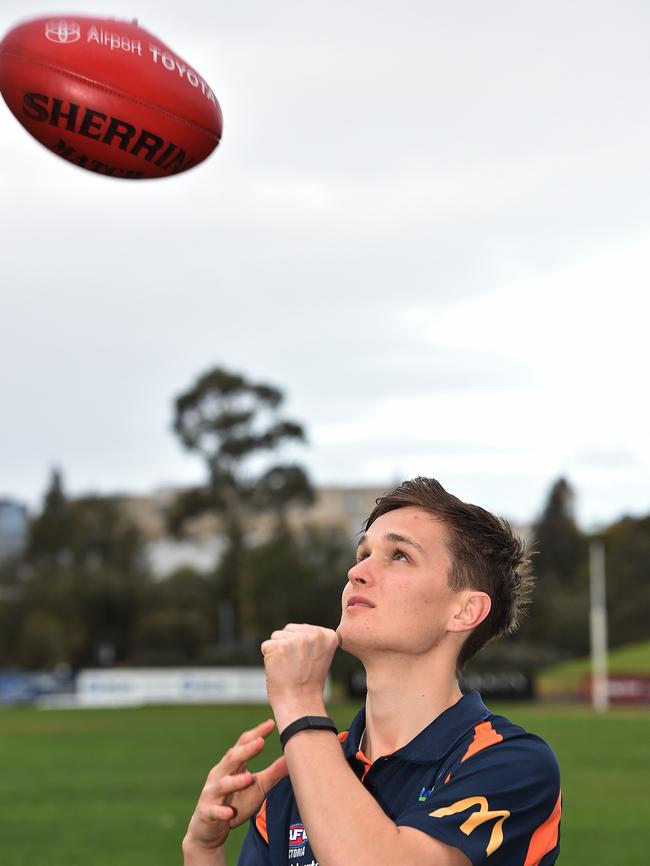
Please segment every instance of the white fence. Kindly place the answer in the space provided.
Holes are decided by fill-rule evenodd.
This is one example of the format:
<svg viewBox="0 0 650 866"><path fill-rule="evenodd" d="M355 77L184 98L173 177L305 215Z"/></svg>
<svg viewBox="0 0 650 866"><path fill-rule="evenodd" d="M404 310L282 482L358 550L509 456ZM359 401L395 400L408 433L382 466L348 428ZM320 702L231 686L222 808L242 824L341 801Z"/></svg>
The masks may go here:
<svg viewBox="0 0 650 866"><path fill-rule="evenodd" d="M76 686L76 702L78 706L87 707L141 706L147 704L218 704L222 703L267 704L267 698L264 668L136 668L130 669L110 669L84 670L79 673Z"/></svg>

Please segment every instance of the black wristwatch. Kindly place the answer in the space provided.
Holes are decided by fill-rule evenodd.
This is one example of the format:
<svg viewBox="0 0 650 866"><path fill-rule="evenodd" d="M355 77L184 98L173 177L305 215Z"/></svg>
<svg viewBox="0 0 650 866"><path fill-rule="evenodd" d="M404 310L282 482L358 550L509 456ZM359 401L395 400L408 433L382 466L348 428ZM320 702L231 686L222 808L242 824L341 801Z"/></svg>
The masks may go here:
<svg viewBox="0 0 650 866"><path fill-rule="evenodd" d="M338 736L338 730L331 718L319 716L304 716L289 724L280 734L280 739L283 751L290 737L299 732L305 730L329 730Z"/></svg>

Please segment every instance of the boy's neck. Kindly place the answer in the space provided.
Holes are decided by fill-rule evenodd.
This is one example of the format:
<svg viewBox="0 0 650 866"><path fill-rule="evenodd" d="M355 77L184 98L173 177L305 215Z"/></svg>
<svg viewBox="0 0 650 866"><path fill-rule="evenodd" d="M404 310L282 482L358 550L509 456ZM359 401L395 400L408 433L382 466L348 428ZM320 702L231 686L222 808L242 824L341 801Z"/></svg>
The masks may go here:
<svg viewBox="0 0 650 866"><path fill-rule="evenodd" d="M387 755L403 747L435 719L463 697L458 685L455 665L426 663L410 658L399 657L388 660L384 656L380 663L367 665L366 729L362 745L363 753L372 761L383 755Z"/></svg>

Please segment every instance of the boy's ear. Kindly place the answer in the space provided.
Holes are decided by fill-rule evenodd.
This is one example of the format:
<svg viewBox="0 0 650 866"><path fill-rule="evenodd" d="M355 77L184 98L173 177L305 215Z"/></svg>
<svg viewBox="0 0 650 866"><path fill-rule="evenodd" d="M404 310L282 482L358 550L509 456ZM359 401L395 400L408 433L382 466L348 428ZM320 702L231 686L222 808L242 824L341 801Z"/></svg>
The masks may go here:
<svg viewBox="0 0 650 866"><path fill-rule="evenodd" d="M488 615L491 609L491 598L487 593L473 590L469 590L466 592L462 593L459 605L450 619L448 626L448 631L458 633L468 631L477 627Z"/></svg>

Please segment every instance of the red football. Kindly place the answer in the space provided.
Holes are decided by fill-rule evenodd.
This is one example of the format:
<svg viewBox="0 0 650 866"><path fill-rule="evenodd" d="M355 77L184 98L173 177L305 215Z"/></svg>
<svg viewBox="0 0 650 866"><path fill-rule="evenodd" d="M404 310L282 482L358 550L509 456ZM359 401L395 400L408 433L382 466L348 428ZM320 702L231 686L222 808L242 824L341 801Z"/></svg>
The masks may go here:
<svg viewBox="0 0 650 866"><path fill-rule="evenodd" d="M23 23L9 32L0 44L0 92L16 118L35 138L54 153L80 167L108 176L133 179L163 177L184 171L203 161L218 145L222 131L222 112L213 91L196 70L158 39L134 23L78 16L41 18Z"/></svg>

